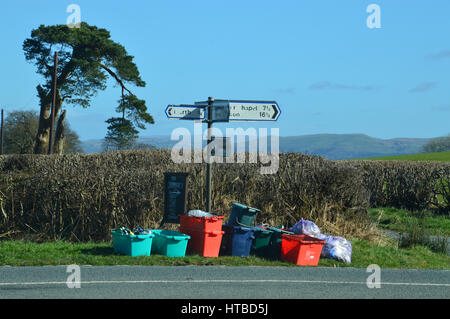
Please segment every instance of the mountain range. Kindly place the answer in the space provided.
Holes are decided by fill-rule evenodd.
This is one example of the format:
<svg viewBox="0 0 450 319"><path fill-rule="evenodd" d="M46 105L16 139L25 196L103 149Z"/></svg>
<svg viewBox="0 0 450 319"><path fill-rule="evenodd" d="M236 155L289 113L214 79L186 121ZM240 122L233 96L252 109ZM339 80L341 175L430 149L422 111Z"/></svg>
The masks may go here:
<svg viewBox="0 0 450 319"><path fill-rule="evenodd" d="M279 139L279 151L283 153L291 152L304 153L312 155L319 155L331 160L351 159L382 156L414 154L420 152L422 147L432 139L426 138L404 138L382 139L372 137L362 134L316 134L312 135L281 137ZM158 148L165 148L169 149L179 141L171 141L169 136L140 137L137 142L140 144L152 145ZM102 152L102 139L82 141L81 145L85 153L98 153ZM268 139L269 149L270 152L270 139ZM247 138L246 148L249 142Z"/></svg>

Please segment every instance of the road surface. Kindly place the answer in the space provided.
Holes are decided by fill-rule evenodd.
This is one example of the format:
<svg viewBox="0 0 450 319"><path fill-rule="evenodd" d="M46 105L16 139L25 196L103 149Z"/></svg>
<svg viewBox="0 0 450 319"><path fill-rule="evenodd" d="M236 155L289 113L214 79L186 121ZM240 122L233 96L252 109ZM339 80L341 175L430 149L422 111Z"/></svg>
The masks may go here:
<svg viewBox="0 0 450 319"><path fill-rule="evenodd" d="M21 267L0 267L0 298L57 298L72 299L106 298L135 299L146 298L183 299L187 298L206 299L253 299L257 298L270 299L289 299L306 298L310 299L327 298L349 299L354 298L450 298L450 270L422 270L380 269L381 288L368 288L367 279L371 274L364 269L354 268L292 267L242 267L206 266L80 266L80 288L69 288L67 282L70 275L69 282L76 286L77 280L73 272L67 272L67 266Z"/></svg>

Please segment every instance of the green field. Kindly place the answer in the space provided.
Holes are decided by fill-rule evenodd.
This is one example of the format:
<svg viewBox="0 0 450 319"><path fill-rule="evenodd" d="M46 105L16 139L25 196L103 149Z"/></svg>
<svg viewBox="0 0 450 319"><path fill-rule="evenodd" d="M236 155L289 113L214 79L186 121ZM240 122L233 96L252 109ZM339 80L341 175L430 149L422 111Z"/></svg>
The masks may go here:
<svg viewBox="0 0 450 319"><path fill-rule="evenodd" d="M450 162L450 151L445 152L425 153L407 155L389 156L378 157L358 159L359 160L387 160L410 161L431 161Z"/></svg>

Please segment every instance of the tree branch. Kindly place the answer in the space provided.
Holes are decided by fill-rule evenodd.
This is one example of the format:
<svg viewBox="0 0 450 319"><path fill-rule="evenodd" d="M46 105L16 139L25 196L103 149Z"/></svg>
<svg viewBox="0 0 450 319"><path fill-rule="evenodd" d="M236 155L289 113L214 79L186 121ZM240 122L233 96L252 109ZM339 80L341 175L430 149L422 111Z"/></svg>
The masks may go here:
<svg viewBox="0 0 450 319"><path fill-rule="evenodd" d="M115 78L115 79L119 84L122 88L122 97L123 95L123 90L125 90L131 94L132 95L134 95L123 83L121 79L109 68L105 65L100 62L99 61L99 65L108 72L111 76Z"/></svg>

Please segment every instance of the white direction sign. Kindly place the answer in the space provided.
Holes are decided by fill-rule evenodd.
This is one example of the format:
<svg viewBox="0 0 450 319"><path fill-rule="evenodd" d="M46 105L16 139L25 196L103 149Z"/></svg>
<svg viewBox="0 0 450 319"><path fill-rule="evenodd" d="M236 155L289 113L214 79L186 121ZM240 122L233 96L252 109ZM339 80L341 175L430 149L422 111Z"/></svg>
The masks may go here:
<svg viewBox="0 0 450 319"><path fill-rule="evenodd" d="M229 109L229 121L268 121L275 122L279 117L281 113L281 109L276 101L261 101L239 100L214 100L212 105L213 109L217 106L218 107L223 107L226 105ZM208 106L208 101L203 101L201 102L195 102L196 105Z"/></svg>
<svg viewBox="0 0 450 319"><path fill-rule="evenodd" d="M174 119L197 120L204 120L205 118L205 111L203 107L196 106L192 105L168 105L165 111L166 115L169 119Z"/></svg>
<svg viewBox="0 0 450 319"><path fill-rule="evenodd" d="M237 101L229 100L230 115L229 120L232 121L277 121L281 111L276 101Z"/></svg>

